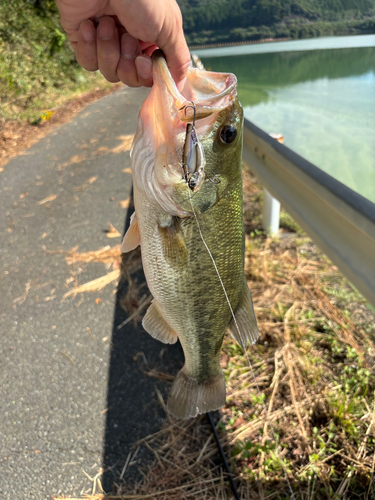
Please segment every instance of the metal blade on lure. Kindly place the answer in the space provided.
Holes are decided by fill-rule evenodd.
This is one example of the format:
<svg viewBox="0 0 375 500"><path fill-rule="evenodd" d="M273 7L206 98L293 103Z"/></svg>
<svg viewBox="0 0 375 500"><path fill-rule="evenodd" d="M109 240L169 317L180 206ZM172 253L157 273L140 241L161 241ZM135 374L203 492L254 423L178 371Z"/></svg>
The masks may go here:
<svg viewBox="0 0 375 500"><path fill-rule="evenodd" d="M206 162L203 148L198 138L195 127L196 111L195 104L191 100L192 103L179 109L185 109L185 116L187 108L192 108L194 112L193 117L193 123L188 123L186 127L186 133L182 159L183 178L193 192L198 191L204 181L205 175L204 169Z"/></svg>

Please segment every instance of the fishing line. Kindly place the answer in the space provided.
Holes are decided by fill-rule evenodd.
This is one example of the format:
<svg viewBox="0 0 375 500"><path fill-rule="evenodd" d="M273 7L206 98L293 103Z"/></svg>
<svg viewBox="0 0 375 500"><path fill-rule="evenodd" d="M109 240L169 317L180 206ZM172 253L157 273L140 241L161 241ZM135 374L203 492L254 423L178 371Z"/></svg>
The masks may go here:
<svg viewBox="0 0 375 500"><path fill-rule="evenodd" d="M228 296L225 287L214 259L210 250L204 239L198 219L192 203L192 202L190 190L188 187L190 205L191 205L192 209L197 225L200 236L203 243L211 259L219 279L221 285L231 312L232 317L235 323L237 330L239 334L239 338L241 338L241 334L238 325Z"/></svg>
<svg viewBox="0 0 375 500"><path fill-rule="evenodd" d="M241 333L227 293L215 261L211 252L203 236L199 222L193 205L190 190L188 186L189 199L193 214L196 221L199 233L202 241L211 259L223 290L234 322L238 333L241 339ZM254 382L257 389L258 395L261 395L260 389L258 384L256 380L255 374L249 357L246 348L244 349L248 364L251 371ZM286 468L281 459L280 462L284 471L285 478L288 485L291 496L291 500L295 500L295 496L288 477ZM262 405L265 412L266 419L268 419L268 410L264 402ZM276 437L271 421L270 425L275 442L277 441ZM278 448L277 446L277 455L279 455ZM218 437L214 436L218 441ZM223 460L225 465L226 460ZM232 486L232 479L231 484ZM220 451L220 445L219 448Z"/></svg>
<svg viewBox="0 0 375 500"><path fill-rule="evenodd" d="M228 477L232 491L235 497L235 500L240 500L240 496L239 498L238 492L234 483L232 474L231 473L228 463L226 459L225 453L223 449L218 435L216 429L212 416L210 412L207 412L207 417L211 426L217 445L226 470L228 475Z"/></svg>

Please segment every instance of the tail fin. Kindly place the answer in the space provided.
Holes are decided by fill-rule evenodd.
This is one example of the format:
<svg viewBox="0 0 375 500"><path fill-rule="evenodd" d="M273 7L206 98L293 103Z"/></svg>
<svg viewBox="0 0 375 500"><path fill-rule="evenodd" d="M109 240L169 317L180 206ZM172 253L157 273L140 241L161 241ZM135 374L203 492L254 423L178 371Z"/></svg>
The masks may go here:
<svg viewBox="0 0 375 500"><path fill-rule="evenodd" d="M178 374L173 384L167 405L169 412L177 418L186 419L191 417L195 417L199 414L218 409L225 405L226 397L225 383L223 374L221 372L215 377L201 384L194 378L188 376L184 367Z"/></svg>

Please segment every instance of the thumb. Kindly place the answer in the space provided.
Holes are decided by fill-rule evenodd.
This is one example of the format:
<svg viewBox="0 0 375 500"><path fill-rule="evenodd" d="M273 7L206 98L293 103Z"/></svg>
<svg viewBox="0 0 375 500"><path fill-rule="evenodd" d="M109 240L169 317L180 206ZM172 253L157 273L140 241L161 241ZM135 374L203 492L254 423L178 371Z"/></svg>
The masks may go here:
<svg viewBox="0 0 375 500"><path fill-rule="evenodd" d="M171 75L180 91L182 89L190 63L190 52L185 39L182 26L182 19L180 11L176 3L178 11L176 13L176 17L169 18L172 29L167 29L164 26L156 42L158 46L164 53Z"/></svg>

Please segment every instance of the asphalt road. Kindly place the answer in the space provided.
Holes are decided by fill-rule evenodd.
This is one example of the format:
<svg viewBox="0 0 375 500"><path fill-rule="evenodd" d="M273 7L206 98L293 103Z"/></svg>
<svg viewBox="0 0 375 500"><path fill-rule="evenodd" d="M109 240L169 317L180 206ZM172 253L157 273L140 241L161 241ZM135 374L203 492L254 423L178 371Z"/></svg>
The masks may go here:
<svg viewBox="0 0 375 500"><path fill-rule="evenodd" d="M118 331L117 327L127 316L119 304L124 287L116 295L113 283L100 292L88 293L62 300L65 292L74 285L68 281L76 274L80 284L106 274L105 264L99 263L72 270L62 252L78 246L80 252L120 243L120 238L108 239L105 231L110 223L122 233L129 210L124 207L131 194L130 160L126 145L130 134L134 133L139 109L146 94L146 90L125 88L88 106L70 122L56 129L24 153L6 164L0 176L0 424L0 499L50 499L52 495L77 495L82 491L89 491L92 484L83 472L93 477L102 466L106 471L101 479L107 492L119 476L131 446L139 438L157 430L162 423L163 413L155 393L155 383L165 394L166 386L143 374L137 353L143 352L150 367L174 374L182 364L182 354L179 345L167 348L130 324ZM136 466L128 468L125 480L135 478Z"/></svg>

